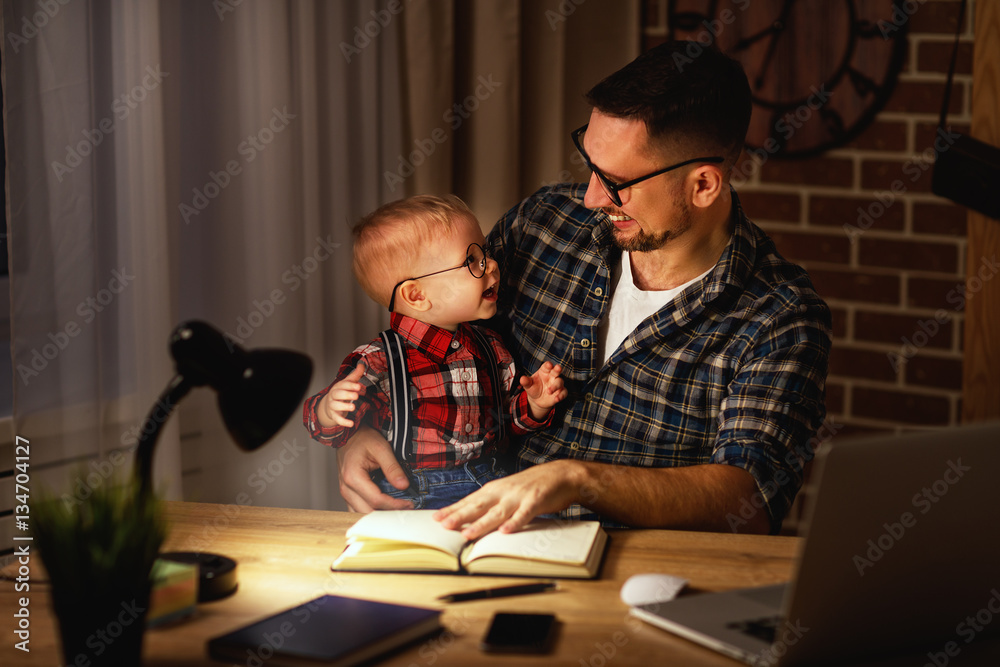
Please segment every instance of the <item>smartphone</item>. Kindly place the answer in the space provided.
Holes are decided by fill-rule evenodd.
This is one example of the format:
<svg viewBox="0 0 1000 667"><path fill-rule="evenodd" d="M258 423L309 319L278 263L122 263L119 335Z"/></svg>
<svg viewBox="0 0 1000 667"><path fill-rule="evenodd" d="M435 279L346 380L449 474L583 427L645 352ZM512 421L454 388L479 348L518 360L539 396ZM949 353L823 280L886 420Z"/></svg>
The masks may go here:
<svg viewBox="0 0 1000 667"><path fill-rule="evenodd" d="M514 653L547 653L551 648L557 625L556 617L552 614L536 613L519 613L497 612L494 616L490 626L480 645L482 650L489 652Z"/></svg>

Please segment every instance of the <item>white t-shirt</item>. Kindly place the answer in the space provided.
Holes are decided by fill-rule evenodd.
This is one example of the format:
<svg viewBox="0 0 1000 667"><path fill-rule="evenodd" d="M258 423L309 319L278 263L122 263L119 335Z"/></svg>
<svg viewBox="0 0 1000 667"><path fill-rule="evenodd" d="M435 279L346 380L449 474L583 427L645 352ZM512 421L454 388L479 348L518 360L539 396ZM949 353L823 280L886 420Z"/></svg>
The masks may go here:
<svg viewBox="0 0 1000 667"><path fill-rule="evenodd" d="M621 344L642 322L671 301L685 289L710 273L712 269L673 289L657 291L645 291L636 287L631 269L630 253L623 250L621 261L615 271L616 282L611 299L610 307L599 329L604 364Z"/></svg>

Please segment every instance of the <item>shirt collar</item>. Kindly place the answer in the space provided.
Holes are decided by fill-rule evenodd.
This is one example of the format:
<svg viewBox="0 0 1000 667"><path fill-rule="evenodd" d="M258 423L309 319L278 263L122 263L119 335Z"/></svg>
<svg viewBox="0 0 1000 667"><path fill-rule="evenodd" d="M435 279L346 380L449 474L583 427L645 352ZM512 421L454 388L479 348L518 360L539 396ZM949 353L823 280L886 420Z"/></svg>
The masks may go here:
<svg viewBox="0 0 1000 667"><path fill-rule="evenodd" d="M719 296L730 286L741 288L753 272L757 250L752 225L745 215L736 192L730 187L732 202L732 216L734 220L734 231L719 260L708 277L703 298L707 303Z"/></svg>
<svg viewBox="0 0 1000 667"><path fill-rule="evenodd" d="M444 363L449 354L464 346L474 353L478 353L478 348L472 340L472 334L468 329L469 325L465 323L460 324L456 332L432 325L398 313L392 312L390 318L391 327L410 345L423 353L437 363ZM453 342L458 342L457 348L452 346Z"/></svg>
<svg viewBox="0 0 1000 667"><path fill-rule="evenodd" d="M708 275L704 290L704 301L709 302L721 295L728 286L741 287L751 274L756 260L756 244L752 226L744 212L734 189L730 186L732 202L732 216L734 220L734 231L719 260ZM594 242L601 250L606 261L610 261L618 251L613 242L610 219L605 215L601 215L594 211L595 222L592 233ZM586 188L585 184L578 188L574 194L582 201Z"/></svg>

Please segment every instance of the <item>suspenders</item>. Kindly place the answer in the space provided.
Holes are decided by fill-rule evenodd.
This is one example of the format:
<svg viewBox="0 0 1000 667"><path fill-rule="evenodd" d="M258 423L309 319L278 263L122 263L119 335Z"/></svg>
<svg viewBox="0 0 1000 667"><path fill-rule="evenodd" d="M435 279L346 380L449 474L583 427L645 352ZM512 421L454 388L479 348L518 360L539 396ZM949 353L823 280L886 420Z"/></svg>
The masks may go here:
<svg viewBox="0 0 1000 667"><path fill-rule="evenodd" d="M496 443L500 444L505 441L504 411L502 398L504 389L501 380L501 376L497 359L486 335L473 326L469 329L475 334L477 341L488 363L493 390L495 421L497 425L497 438Z"/></svg>
<svg viewBox="0 0 1000 667"><path fill-rule="evenodd" d="M379 333L386 355L390 378L391 403L392 415L391 423L393 432L391 445L398 460L408 462L412 461L412 417L410 407L410 381L406 358L405 344L401 336L391 328ZM494 403L493 408L498 431L497 443L503 442L505 437L504 414L502 397L503 389L497 358L486 336L474 327L469 327L475 336L488 364L493 392Z"/></svg>
<svg viewBox="0 0 1000 667"><path fill-rule="evenodd" d="M409 398L409 377L403 340L394 330L388 329L380 333L386 355L390 378L392 417L391 421L393 432L392 447L399 461L410 462L412 425Z"/></svg>

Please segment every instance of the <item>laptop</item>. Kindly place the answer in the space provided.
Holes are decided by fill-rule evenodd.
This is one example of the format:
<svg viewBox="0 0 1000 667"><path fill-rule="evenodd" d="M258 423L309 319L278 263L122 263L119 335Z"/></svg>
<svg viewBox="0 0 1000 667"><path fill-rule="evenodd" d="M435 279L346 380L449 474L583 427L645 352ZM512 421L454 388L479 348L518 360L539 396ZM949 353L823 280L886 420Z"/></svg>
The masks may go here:
<svg viewBox="0 0 1000 667"><path fill-rule="evenodd" d="M947 664L973 639L1000 631L1000 421L890 437L871 437L838 442L822 450L816 460L817 490L807 512L806 533L791 582L782 585L682 596L668 602L634 607L630 613L647 622L752 665L787 667L836 663L920 649L923 660L913 664Z"/></svg>

